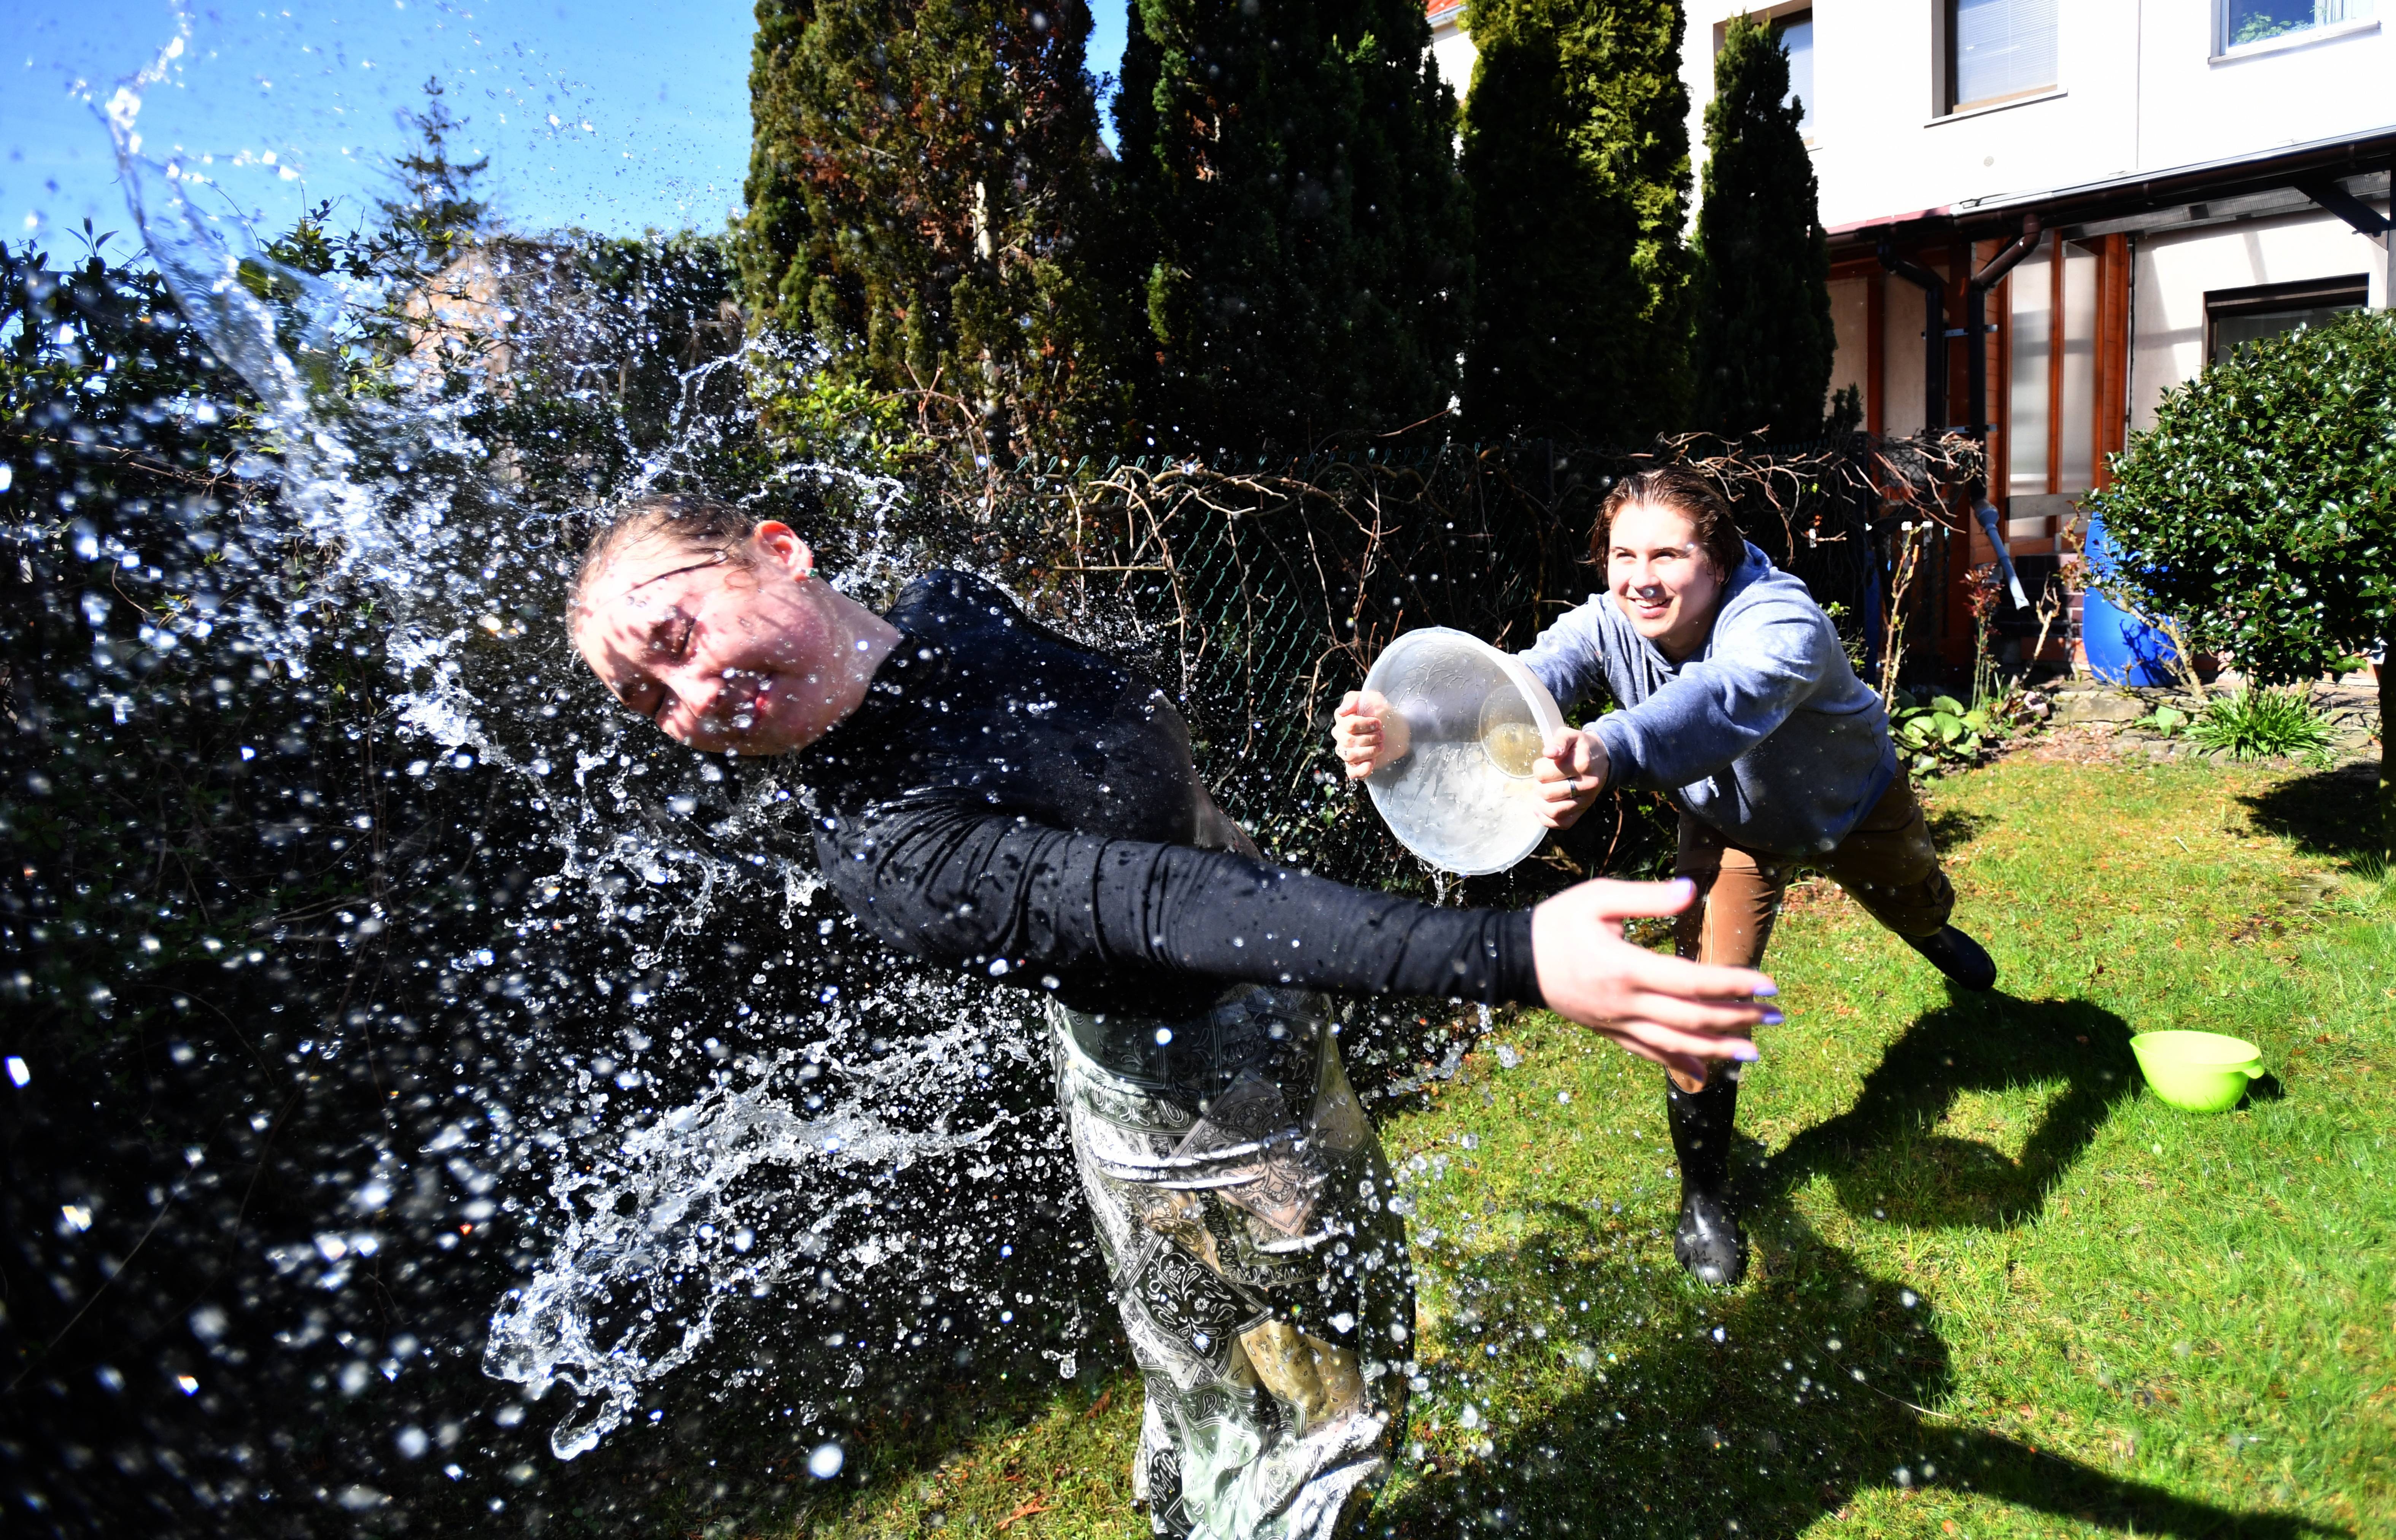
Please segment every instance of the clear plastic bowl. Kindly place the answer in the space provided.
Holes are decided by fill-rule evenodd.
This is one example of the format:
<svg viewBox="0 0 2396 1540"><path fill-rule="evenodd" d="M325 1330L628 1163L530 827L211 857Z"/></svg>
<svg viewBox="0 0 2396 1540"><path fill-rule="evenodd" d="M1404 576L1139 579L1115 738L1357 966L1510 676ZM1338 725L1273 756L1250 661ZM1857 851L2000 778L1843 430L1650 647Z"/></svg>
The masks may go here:
<svg viewBox="0 0 2396 1540"><path fill-rule="evenodd" d="M1444 627L1404 632L1384 650L1366 676L1364 688L1380 693L1405 720L1409 751L1365 779L1368 791L1389 828L1408 849L1433 865L1462 876L1508 870L1536 849L1548 831L1532 808L1532 772L1549 737L1564 728L1561 714L1551 695L1518 659L1466 633Z"/></svg>

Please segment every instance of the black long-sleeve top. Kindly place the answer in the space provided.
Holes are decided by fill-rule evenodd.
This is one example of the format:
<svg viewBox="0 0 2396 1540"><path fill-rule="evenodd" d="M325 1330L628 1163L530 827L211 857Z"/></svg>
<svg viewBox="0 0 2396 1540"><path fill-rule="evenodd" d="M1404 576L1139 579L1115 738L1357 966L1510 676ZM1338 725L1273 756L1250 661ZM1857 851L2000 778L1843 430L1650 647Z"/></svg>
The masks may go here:
<svg viewBox="0 0 2396 1540"><path fill-rule="evenodd" d="M1075 1009L1181 1018L1205 1007L1211 984L1251 982L1351 991L1538 1002L1528 912L1446 909L1354 888L1200 843L1218 817L1197 776L1183 719L1165 695L1141 676L1032 622L997 588L966 574L941 570L912 582L885 617L902 633L857 710L807 752L803 773L817 793L816 849L832 887L873 936L899 950L1054 993Z"/></svg>

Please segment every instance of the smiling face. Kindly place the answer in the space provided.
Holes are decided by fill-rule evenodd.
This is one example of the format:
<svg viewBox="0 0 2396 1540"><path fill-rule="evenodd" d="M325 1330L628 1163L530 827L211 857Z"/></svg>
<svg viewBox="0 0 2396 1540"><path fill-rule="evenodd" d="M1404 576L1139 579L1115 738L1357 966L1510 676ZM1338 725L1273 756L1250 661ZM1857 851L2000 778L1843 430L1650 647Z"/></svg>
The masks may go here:
<svg viewBox="0 0 2396 1540"><path fill-rule="evenodd" d="M1676 664L1694 655L1710 631L1724 582L1708 556L1692 522L1685 515L1655 502L1631 502L1616 511L1607 533L1608 591L1633 627Z"/></svg>
<svg viewBox="0 0 2396 1540"><path fill-rule="evenodd" d="M694 749L761 757L806 748L853 709L886 645L876 650L847 611L881 623L812 577L813 553L786 525L766 522L732 556L699 550L665 532L633 536L584 581L571 618L572 640L583 659L618 698L675 739Z"/></svg>

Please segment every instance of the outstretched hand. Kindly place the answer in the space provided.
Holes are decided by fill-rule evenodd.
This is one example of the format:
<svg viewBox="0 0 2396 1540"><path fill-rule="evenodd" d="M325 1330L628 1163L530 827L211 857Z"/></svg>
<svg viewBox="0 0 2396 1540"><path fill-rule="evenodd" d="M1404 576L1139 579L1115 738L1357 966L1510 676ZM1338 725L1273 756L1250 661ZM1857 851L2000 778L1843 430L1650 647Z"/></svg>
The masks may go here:
<svg viewBox="0 0 2396 1540"><path fill-rule="evenodd" d="M1756 1026L1777 1024L1781 1015L1762 1002L1777 992L1770 978L1752 970L1700 963L1648 950L1625 939L1622 923L1627 918L1669 916L1684 910L1696 896L1689 883L1637 883L1600 880L1577 884L1533 909L1533 949L1537 983L1549 1008L1609 1038L1627 1051L1701 1082L1710 1059L1752 1060L1757 1053L1748 1032Z"/></svg>
<svg viewBox="0 0 2396 1540"><path fill-rule="evenodd" d="M1405 756L1410 745L1407 721L1377 691L1347 692L1334 711L1333 733L1335 750L1346 765L1350 779L1361 779Z"/></svg>
<svg viewBox="0 0 2396 1540"><path fill-rule="evenodd" d="M1593 730L1566 728L1550 737L1533 770L1533 807L1540 821L1553 830L1570 829L1602 793L1609 775L1610 760L1603 742Z"/></svg>

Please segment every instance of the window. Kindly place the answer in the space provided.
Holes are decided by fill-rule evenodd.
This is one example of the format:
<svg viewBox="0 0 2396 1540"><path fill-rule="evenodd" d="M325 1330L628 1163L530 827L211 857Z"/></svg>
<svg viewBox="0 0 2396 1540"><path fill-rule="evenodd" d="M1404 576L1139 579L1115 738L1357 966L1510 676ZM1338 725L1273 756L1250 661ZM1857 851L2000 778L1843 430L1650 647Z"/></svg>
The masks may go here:
<svg viewBox="0 0 2396 1540"><path fill-rule="evenodd" d="M1799 126L1802 135L1811 139L1816 128L1814 69L1814 16L1810 10L1792 13L1777 20L1775 30L1790 59L1790 100L1795 101L1804 109Z"/></svg>
<svg viewBox="0 0 2396 1540"><path fill-rule="evenodd" d="M2058 0L1948 0L1945 9L1946 112L1955 112L2050 89L2057 85Z"/></svg>
<svg viewBox="0 0 2396 1540"><path fill-rule="evenodd" d="M2219 0L2220 26L2219 51L2325 27L2369 20L2376 15L2376 0Z"/></svg>
<svg viewBox="0 0 2396 1540"><path fill-rule="evenodd" d="M2320 325L2342 313L2365 308L2369 281L2362 273L2326 279L2211 292L2206 295L2207 365L2221 363L2244 344L2307 326Z"/></svg>

